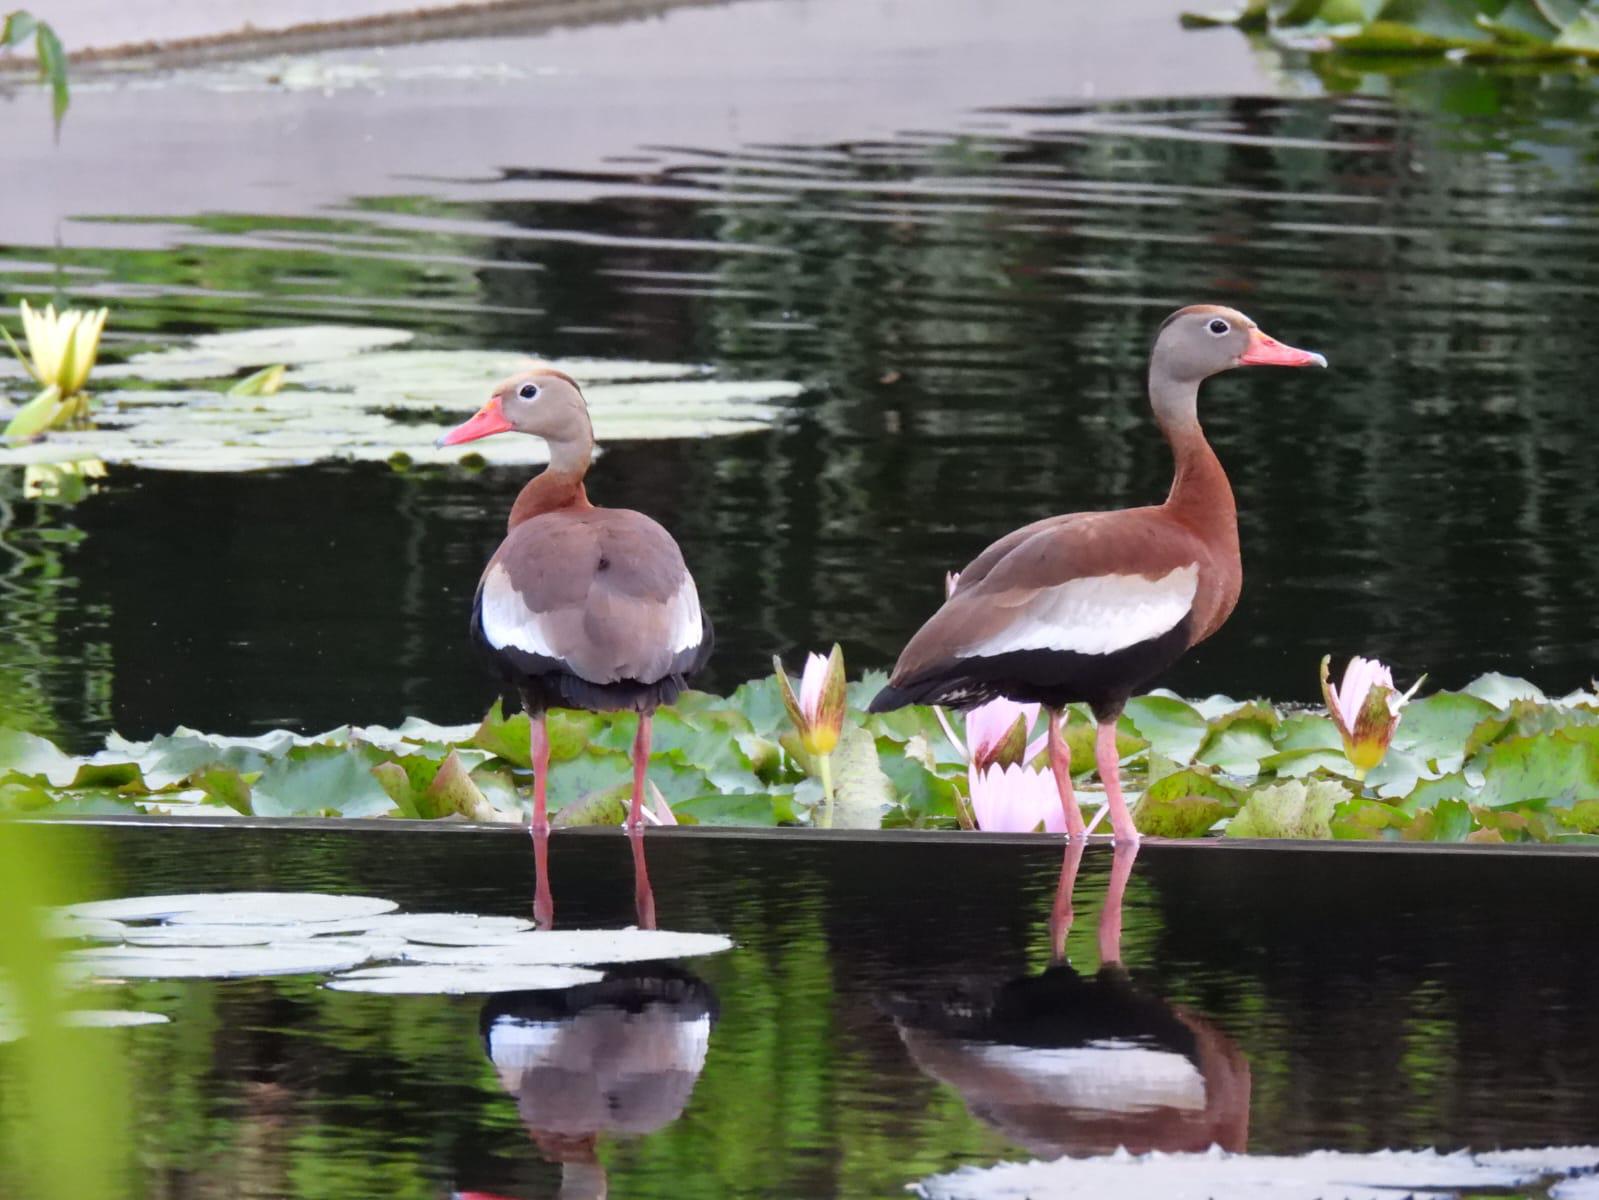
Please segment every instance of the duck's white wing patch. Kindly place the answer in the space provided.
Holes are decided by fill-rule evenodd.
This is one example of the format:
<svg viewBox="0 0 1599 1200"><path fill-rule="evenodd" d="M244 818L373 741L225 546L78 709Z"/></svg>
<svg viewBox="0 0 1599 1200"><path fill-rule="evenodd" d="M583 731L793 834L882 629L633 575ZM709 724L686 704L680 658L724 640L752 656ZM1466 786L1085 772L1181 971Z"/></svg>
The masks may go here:
<svg viewBox="0 0 1599 1200"><path fill-rule="evenodd" d="M480 623L485 640L496 649L516 649L532 654L559 660L565 657L552 646L550 630L545 627L541 615L531 610L513 584L503 564L497 564L490 568L484 580L480 614Z"/></svg>
<svg viewBox="0 0 1599 1200"><path fill-rule="evenodd" d="M674 656L699 645L703 637L703 619L696 587L692 577L685 573L682 582L672 597L669 635L671 650Z"/></svg>
<svg viewBox="0 0 1599 1200"><path fill-rule="evenodd" d="M1017 651L1036 650L1104 655L1153 639L1174 629L1192 609L1198 582L1198 564L1188 564L1154 580L1138 574L1113 574L1078 578L1040 591L1015 608L1011 622L991 636L959 649L959 657L990 657Z"/></svg>

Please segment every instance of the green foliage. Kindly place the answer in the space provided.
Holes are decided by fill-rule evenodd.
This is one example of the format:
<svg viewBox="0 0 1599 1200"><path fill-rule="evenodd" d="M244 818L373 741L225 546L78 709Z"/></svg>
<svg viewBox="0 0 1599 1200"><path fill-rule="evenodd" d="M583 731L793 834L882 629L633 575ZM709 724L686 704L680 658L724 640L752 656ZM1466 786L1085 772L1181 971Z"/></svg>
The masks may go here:
<svg viewBox="0 0 1599 1200"><path fill-rule="evenodd" d="M1585 694L1550 700L1525 681L1493 676L1407 705L1387 759L1358 782L1327 716L1216 697L1198 705L1161 693L1129 702L1118 743L1140 830L1156 837L1200 837L1224 825L1228 836L1507 841L1583 839L1599 832L1599 698ZM344 728L311 738L279 731L248 738L214 737L183 728L140 744L112 736L98 754L74 758L36 734L0 728L0 812L230 811L257 816L382 816L497 822L524 819L529 778L529 726L526 714L505 715L498 701L476 726L444 727L413 718L396 729ZM774 679L746 683L727 698L692 691L655 715L650 780L684 823L766 826L816 823L822 813L819 761L792 730ZM929 708L870 715L861 709L874 687L856 684L831 763L838 826L950 828L963 824L968 768ZM632 714L548 713L552 766L547 792L557 825L617 823L628 808L635 720ZM1077 776L1091 775L1093 722L1074 709L1065 724ZM1091 810L1095 800L1091 782L1081 796Z"/></svg>
<svg viewBox="0 0 1599 1200"><path fill-rule="evenodd" d="M1184 13L1183 21L1192 26L1232 24L1292 49L1334 50L1350 54L1452 56L1483 60L1569 59L1599 56L1599 7L1586 0L1557 3L1552 0L1295 0L1249 0L1230 10L1211 13Z"/></svg>
<svg viewBox="0 0 1599 1200"><path fill-rule="evenodd" d="M29 37L33 37L35 55L39 68L39 79L51 87L53 117L57 130L70 102L66 54L60 41L50 24L39 20L24 10L16 10L5 16L0 28L0 49L7 49L24 44Z"/></svg>
<svg viewBox="0 0 1599 1200"><path fill-rule="evenodd" d="M0 819L0 990L0 1032L16 1038L8 1053L8 1085L17 1089L0 1108L0 1189L47 1200L108 1200L123 1193L120 1176L127 1166L127 1080L121 1045L113 1032L74 1028L64 1019L73 1007L61 973L60 944L47 939L43 907L60 899L78 883L48 849L11 824Z"/></svg>
<svg viewBox="0 0 1599 1200"><path fill-rule="evenodd" d="M1295 780L1255 791L1246 798L1241 809L1225 829L1225 836L1244 838L1330 838L1332 834L1332 819L1339 805L1349 798L1349 793L1341 783L1323 780L1308 784Z"/></svg>

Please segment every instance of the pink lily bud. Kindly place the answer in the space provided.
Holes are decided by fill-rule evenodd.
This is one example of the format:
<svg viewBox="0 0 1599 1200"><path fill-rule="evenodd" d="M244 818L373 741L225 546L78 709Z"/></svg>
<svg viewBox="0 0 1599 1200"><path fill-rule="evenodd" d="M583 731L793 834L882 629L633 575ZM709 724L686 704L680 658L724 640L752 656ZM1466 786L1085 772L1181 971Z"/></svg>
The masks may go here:
<svg viewBox="0 0 1599 1200"><path fill-rule="evenodd" d="M1004 767L1014 764L1024 764L1030 758L1028 736L1042 708L1039 704L1023 704L1001 698L988 702L969 711L965 723L969 763L980 772L993 765Z"/></svg>
<svg viewBox="0 0 1599 1200"><path fill-rule="evenodd" d="M979 830L1002 832L1033 832L1042 826L1046 832L1065 833L1065 820L1054 779L1047 771L1040 771L1014 764L1003 767L994 764L981 771L973 765L968 772L972 810Z"/></svg>
<svg viewBox="0 0 1599 1200"><path fill-rule="evenodd" d="M780 660L774 656L774 666L784 704L806 750L811 754L828 755L836 748L842 729L846 706L845 668L841 649L836 643L827 657L813 653L808 655L797 696Z"/></svg>
<svg viewBox="0 0 1599 1200"><path fill-rule="evenodd" d="M1326 705L1343 741L1346 757L1362 776L1383 761L1399 722L1401 710L1424 681L1425 675L1403 695L1397 692L1389 668L1378 660L1353 657L1346 668L1341 686L1335 689L1331 684L1329 673L1330 656L1324 656L1320 666L1321 685Z"/></svg>

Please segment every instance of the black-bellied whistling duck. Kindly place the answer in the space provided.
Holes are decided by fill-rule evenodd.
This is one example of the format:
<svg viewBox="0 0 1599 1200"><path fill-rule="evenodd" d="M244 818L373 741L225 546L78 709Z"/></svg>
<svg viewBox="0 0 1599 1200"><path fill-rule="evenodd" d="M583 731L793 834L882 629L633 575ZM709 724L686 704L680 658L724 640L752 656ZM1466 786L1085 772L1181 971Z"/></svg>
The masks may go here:
<svg viewBox="0 0 1599 1200"><path fill-rule="evenodd" d="M553 706L598 711L635 710L640 716L633 751L633 787L628 829L641 827L652 715L657 706L671 703L711 651L714 636L677 543L655 520L635 511L592 506L583 487L595 441L582 390L570 376L541 365L501 382L478 414L437 440L449 446L510 430L542 437L549 445L550 464L521 490L510 512L507 535L489 560L475 593L471 629L506 681L515 686L532 721L531 747L535 774L533 832L547 832L546 784L550 761L545 712Z"/></svg>
<svg viewBox="0 0 1599 1200"><path fill-rule="evenodd" d="M505 1090L517 1099L519 1116L544 1158L562 1164L561 1200L603 1200L609 1188L597 1151L602 1134L639 1136L659 1130L682 1115L700 1077L719 1010L715 993L705 982L686 970L663 963L611 969L602 981L557 990L505 993L488 998L479 1018L484 1045Z"/></svg>
<svg viewBox="0 0 1599 1200"><path fill-rule="evenodd" d="M912 637L870 710L882 712L917 702L969 708L999 696L1049 707L1049 757L1072 838L1085 831L1072 789L1068 750L1060 729L1063 709L1070 702L1087 702L1097 719L1096 760L1117 841L1136 842L1139 838L1121 792L1115 726L1127 699L1222 625L1237 603L1242 575L1234 498L1226 474L1200 428L1197 413L1198 386L1211 375L1242 365L1326 366L1323 356L1284 345L1265 335L1246 315L1225 307L1198 304L1174 312L1160 328L1150 357L1148 389L1156 420L1176 456L1175 479L1165 504L1132 509L1071 514L1042 519L1000 538L964 568L948 601Z"/></svg>
<svg viewBox="0 0 1599 1200"><path fill-rule="evenodd" d="M1246 1151L1252 1086L1249 1064L1239 1047L1207 1018L1134 987L1121 961L1122 905L1137 846L1117 846L1099 925L1099 971L1088 977L1067 964L1063 946L1072 921L1072 892L1083 853L1082 840L1068 842L1051 918L1052 962L1045 972L1000 982L966 978L938 993L893 996L888 1006L905 1046L921 1071L959 1091L972 1113L1040 1157L1105 1155L1124 1147L1130 1154L1200 1152L1215 1144L1233 1153Z"/></svg>

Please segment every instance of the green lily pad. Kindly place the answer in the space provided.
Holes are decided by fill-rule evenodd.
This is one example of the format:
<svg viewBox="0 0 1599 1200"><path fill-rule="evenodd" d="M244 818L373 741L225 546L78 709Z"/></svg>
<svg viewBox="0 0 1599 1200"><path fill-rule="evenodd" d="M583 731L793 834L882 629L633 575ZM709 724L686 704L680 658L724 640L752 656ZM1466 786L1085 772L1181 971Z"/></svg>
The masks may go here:
<svg viewBox="0 0 1599 1200"><path fill-rule="evenodd" d="M1442 799L1428 810L1418 814L1403 828L1401 835L1405 840L1444 842L1464 842L1477 826L1470 808L1464 801L1457 799Z"/></svg>
<svg viewBox="0 0 1599 1200"><path fill-rule="evenodd" d="M1493 703L1474 694L1441 692L1411 702L1404 707L1392 743L1395 748L1407 751L1428 762L1462 754L1466 739L1481 722L1493 716L1498 709Z"/></svg>
<svg viewBox="0 0 1599 1200"><path fill-rule="evenodd" d="M1271 736L1271 726L1260 720L1246 718L1232 721L1210 733L1196 756L1196 761L1207 763L1233 775L1252 775L1259 772L1261 759L1272 756L1276 751Z"/></svg>
<svg viewBox="0 0 1599 1200"><path fill-rule="evenodd" d="M1566 731L1559 731L1545 735L1510 739L1492 745L1478 761L1484 780L1479 802L1493 809L1530 800L1541 800L1549 807L1569 807L1581 801L1599 799L1599 742L1571 737Z"/></svg>
<svg viewBox="0 0 1599 1200"><path fill-rule="evenodd" d="M252 808L260 816L315 816L319 815L376 816L395 810L394 802L371 771L382 761L381 752L371 746L314 745L296 748L268 766L252 789Z"/></svg>
<svg viewBox="0 0 1599 1200"><path fill-rule="evenodd" d="M1413 818L1397 807L1363 796L1356 796L1341 801L1335 810L1330 825L1333 838L1343 840L1370 840L1386 837L1389 830L1406 826Z"/></svg>
<svg viewBox="0 0 1599 1200"><path fill-rule="evenodd" d="M680 822L704 825L768 827L799 824L799 820L792 788L750 793L727 794L709 793L677 801L673 805L673 811Z"/></svg>
<svg viewBox="0 0 1599 1200"><path fill-rule="evenodd" d="M400 454L409 463L453 464L469 454L496 464L537 465L547 460L546 444L536 437L506 436L474 443L468 448L435 446L436 435L480 407L493 383L534 361L512 353L412 349L408 332L367 327L307 326L202 335L191 345L136 355L123 364L106 364L96 380L119 379L144 385L96 392L95 427L55 431L26 445L0 447L0 467L87 457L160 469L238 471L333 460L388 461ZM575 360L556 364L582 382L599 441L702 437L744 432L770 425L803 389L791 381L717 381L698 365ZM282 389L235 392L194 385L277 363L285 366Z"/></svg>
<svg viewBox="0 0 1599 1200"><path fill-rule="evenodd" d="M1332 834L1331 822L1339 804L1349 799L1350 793L1341 783L1322 780L1307 784L1291 781L1253 791L1246 797L1240 810L1227 825L1224 836L1238 838L1330 838Z"/></svg>
<svg viewBox="0 0 1599 1200"><path fill-rule="evenodd" d="M845 728L833 756L833 780L835 789L834 828L877 829L881 827L883 816L895 802L895 792L891 782L881 767L875 739L861 726L851 725Z"/></svg>
<svg viewBox="0 0 1599 1200"><path fill-rule="evenodd" d="M1147 741L1152 748L1176 762L1185 764L1193 761L1209 735L1209 724L1199 712L1182 700L1164 695L1150 695L1131 699L1125 708L1123 720L1137 736Z"/></svg>
<svg viewBox="0 0 1599 1200"><path fill-rule="evenodd" d="M1542 703L1548 699L1541 690L1525 679L1493 672L1484 675L1469 683L1463 690L1465 694L1479 698L1499 709L1507 708L1515 700L1530 700Z"/></svg>
<svg viewBox="0 0 1599 1200"><path fill-rule="evenodd" d="M1236 812L1239 807L1239 790L1218 780L1202 768L1190 768L1167 774L1148 787L1140 797L1133 811L1135 824L1141 833L1170 838L1190 838L1203 836L1222 818Z"/></svg>

